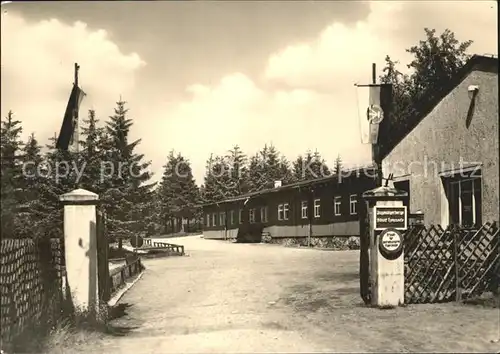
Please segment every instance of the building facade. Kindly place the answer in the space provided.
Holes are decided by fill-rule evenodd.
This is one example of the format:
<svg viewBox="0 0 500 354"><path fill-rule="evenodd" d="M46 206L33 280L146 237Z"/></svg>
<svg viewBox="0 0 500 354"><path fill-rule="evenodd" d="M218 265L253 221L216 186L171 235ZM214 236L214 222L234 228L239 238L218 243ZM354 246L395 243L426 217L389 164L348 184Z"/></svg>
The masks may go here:
<svg viewBox="0 0 500 354"><path fill-rule="evenodd" d="M334 242L336 237L346 240L350 237L359 237L360 231L360 217L365 211L365 205L361 201L361 194L367 190L374 188L375 184L373 168L369 168L346 172L339 176L335 176L278 187L230 199L214 204L204 205L204 238L211 239L236 239L260 242L263 235L269 238L268 242L279 243L297 243L305 245L316 245L321 242L325 247Z"/></svg>
<svg viewBox="0 0 500 354"><path fill-rule="evenodd" d="M418 117L413 127L406 135L383 159L383 172L385 176L394 173L394 187L405 190L410 194L407 203L410 212L423 211L425 224L439 224L444 227L453 224L472 226L499 220L499 128L498 95L498 59L484 56L473 56L457 76L434 102L426 113Z"/></svg>

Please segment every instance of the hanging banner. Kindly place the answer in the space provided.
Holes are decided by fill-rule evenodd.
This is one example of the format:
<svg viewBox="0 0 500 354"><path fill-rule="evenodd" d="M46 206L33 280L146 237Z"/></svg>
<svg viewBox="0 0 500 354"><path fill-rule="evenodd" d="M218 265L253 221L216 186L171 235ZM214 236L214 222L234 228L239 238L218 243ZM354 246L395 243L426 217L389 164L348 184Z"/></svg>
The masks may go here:
<svg viewBox="0 0 500 354"><path fill-rule="evenodd" d="M357 85L358 118L360 123L361 140L363 144L373 144L377 143L380 124L389 110L392 96L392 85L388 84L384 84L378 85L374 84L372 85Z"/></svg>

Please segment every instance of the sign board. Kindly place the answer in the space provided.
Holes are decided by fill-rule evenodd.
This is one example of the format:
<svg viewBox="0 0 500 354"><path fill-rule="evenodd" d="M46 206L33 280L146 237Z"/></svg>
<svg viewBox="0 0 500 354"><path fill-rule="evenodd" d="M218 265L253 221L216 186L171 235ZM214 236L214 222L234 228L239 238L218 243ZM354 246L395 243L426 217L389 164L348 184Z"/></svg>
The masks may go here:
<svg viewBox="0 0 500 354"><path fill-rule="evenodd" d="M390 228L398 230L407 230L407 206L374 206L374 230L384 230Z"/></svg>
<svg viewBox="0 0 500 354"><path fill-rule="evenodd" d="M397 230L393 229L386 229L380 234L379 239L379 249L381 253L385 258L390 259L394 259L400 256L403 247L403 237L401 233Z"/></svg>
<svg viewBox="0 0 500 354"><path fill-rule="evenodd" d="M141 248L144 243L144 241L142 237L137 235L136 236L132 236L130 239L131 246L135 248Z"/></svg>

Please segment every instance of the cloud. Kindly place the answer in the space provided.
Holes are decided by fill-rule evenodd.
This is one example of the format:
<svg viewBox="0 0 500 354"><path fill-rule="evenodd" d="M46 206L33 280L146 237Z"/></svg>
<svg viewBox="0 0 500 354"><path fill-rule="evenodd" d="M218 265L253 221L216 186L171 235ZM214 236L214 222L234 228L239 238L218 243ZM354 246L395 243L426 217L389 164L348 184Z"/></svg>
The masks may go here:
<svg viewBox="0 0 500 354"><path fill-rule="evenodd" d="M291 45L275 53L270 57L265 73L265 78L273 82L291 87L306 87L311 89L337 91L342 90L347 83L371 81L371 63L375 61L380 72L384 63L384 58L388 54L394 59L399 59L403 63L407 63L410 57L404 50L422 39L424 27L435 28L439 34L447 28L455 32L459 40L474 39L472 51L481 54L492 50L496 51L496 8L496 3L485 1L452 3L435 1L431 3L421 2L388 2L376 1L370 3L371 12L366 20L358 22L354 25L348 25L341 23L334 23L323 30L313 42ZM402 64L400 68L403 72L407 68ZM476 22L473 18L481 19ZM486 37L484 33L491 34Z"/></svg>
<svg viewBox="0 0 500 354"><path fill-rule="evenodd" d="M12 109L18 119L22 120L25 136L34 131L44 145L48 137L59 131L73 80L74 62L81 66L79 84L87 94L82 104L80 116L85 116L88 108L94 108L99 111L111 113L113 106L109 102L116 102L121 94L126 95L134 89L135 75L145 63L136 53L124 54L112 40L107 32L101 29L97 30L88 28L85 23L79 22L70 25L55 19L33 22L28 22L16 13L10 11L2 16L1 33L2 116L6 115L8 110Z"/></svg>
<svg viewBox="0 0 500 354"><path fill-rule="evenodd" d="M371 158L370 146L361 145L354 83L368 83L371 78L371 63L375 62L380 73L384 58L388 54L406 64L410 60L405 50L422 39L424 27L435 28L439 33L449 28L456 33L458 40L475 39L471 51L481 54L496 52L497 41L496 28L496 2L384 2L378 1L370 3L371 12L367 18L352 25L336 22L325 28L313 41L291 44L271 54L259 81L253 80L242 73L229 74L213 85L194 84L186 89L192 95L189 99L169 107L168 113L154 123L164 134L166 141L191 160L198 182L202 182L206 160L211 153L223 154L236 143L247 153L253 154L266 143L272 143L291 160L308 149L319 151L331 166L338 153L347 165L367 164Z"/></svg>

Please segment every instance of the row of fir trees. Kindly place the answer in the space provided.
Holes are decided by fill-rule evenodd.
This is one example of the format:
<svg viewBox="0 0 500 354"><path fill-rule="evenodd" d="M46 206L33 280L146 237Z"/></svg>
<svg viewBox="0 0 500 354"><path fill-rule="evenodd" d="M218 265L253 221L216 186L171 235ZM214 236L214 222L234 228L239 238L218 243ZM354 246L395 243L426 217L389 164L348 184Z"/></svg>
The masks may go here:
<svg viewBox="0 0 500 354"><path fill-rule="evenodd" d="M11 110L1 123L1 219L1 238L28 238L61 237L63 214L59 199L61 195L77 188L81 188L97 193L107 217L107 227L109 237L129 237L137 232L153 229L155 222L154 206L151 202L155 194L154 183L150 183L149 161L144 161L144 156L135 151L140 140L129 142L129 132L133 122L127 115L126 102L119 100L113 114L101 127L95 112L90 110L83 126L79 152L62 151L56 148L56 138L51 138L48 144L41 146L34 133L25 141L21 140L22 128L21 121L15 119Z"/></svg>
<svg viewBox="0 0 500 354"><path fill-rule="evenodd" d="M158 183L151 182L150 162L136 150L141 140L130 141L129 133L134 121L128 117L126 102L119 100L112 115L102 125L94 110L90 110L83 122L79 152L63 151L56 149L56 137L51 138L45 146L41 146L34 133L26 141L22 141L22 124L11 111L1 121L1 238L23 238L62 237L63 210L58 197L79 187L99 194L101 208L105 211L108 236L112 239L128 238L138 234L152 234L199 230L201 226L201 205L235 196L272 187L274 181L279 180L284 184L312 179L331 174L330 170L318 152L308 152L291 163L273 146L266 146L248 159L237 145L224 156L209 156L204 184L199 187L195 182L189 160L180 153L169 152L163 167L163 175ZM341 161L339 156L333 170L340 170Z"/></svg>
<svg viewBox="0 0 500 354"><path fill-rule="evenodd" d="M215 202L232 197L273 187L275 181L281 181L282 185L325 177L340 171L342 162L339 155L336 160L334 168L330 169L318 151L313 152L307 151L304 155L300 155L291 163L279 152L275 146L266 144L260 151L249 157L243 153L240 147L236 145L224 156L217 156L211 155L206 164L206 172L200 193L204 202Z"/></svg>
<svg viewBox="0 0 500 354"><path fill-rule="evenodd" d="M290 183L323 177L332 173L317 151L312 153L308 150L304 156L299 156L291 165L287 160L273 145L266 146L248 159L237 144L226 155L220 156L211 155L207 161L204 180L200 188L196 185L189 161L182 154L171 151L167 158L162 177L157 190L157 208L160 212L159 222L163 232L178 231L182 220L186 220L183 231L199 230L202 222L202 205L220 201L228 198L273 187L274 181L279 180L285 185ZM334 171L339 171L341 167L340 155L336 160Z"/></svg>

